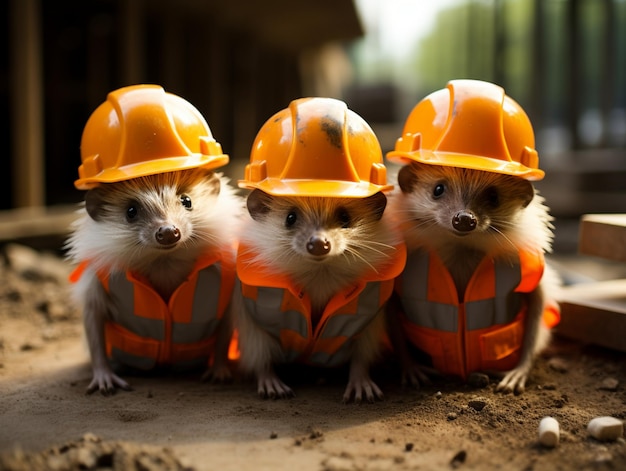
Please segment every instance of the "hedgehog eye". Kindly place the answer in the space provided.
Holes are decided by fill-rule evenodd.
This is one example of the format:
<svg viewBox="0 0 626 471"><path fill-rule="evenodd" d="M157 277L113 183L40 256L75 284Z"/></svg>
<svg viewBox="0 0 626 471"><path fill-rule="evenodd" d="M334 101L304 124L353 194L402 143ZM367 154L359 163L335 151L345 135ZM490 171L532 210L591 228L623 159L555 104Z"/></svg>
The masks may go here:
<svg viewBox="0 0 626 471"><path fill-rule="evenodd" d="M486 190L485 194L487 201L492 207L496 207L498 206L500 202L499 195L497 188L493 187L491 187Z"/></svg>
<svg viewBox="0 0 626 471"><path fill-rule="evenodd" d="M138 213L139 213L138 206L134 203L130 203L126 210L126 219L128 222L132 222L137 219Z"/></svg>
<svg viewBox="0 0 626 471"><path fill-rule="evenodd" d="M296 223L297 219L297 215L295 211L292 211L288 213L288 214L285 221L286 227L291 227Z"/></svg>
<svg viewBox="0 0 626 471"><path fill-rule="evenodd" d="M351 220L350 214L348 212L345 208L340 208L337 213L337 218L340 223L342 228L347 228L350 226Z"/></svg>
<svg viewBox="0 0 626 471"><path fill-rule="evenodd" d="M436 185L433 191L433 196L436 198L438 198L442 196L445 191L445 187L444 184L440 183Z"/></svg>
<svg viewBox="0 0 626 471"><path fill-rule="evenodd" d="M188 210L191 210L192 208L192 201L190 197L186 195L181 195L180 197L180 201L183 206Z"/></svg>

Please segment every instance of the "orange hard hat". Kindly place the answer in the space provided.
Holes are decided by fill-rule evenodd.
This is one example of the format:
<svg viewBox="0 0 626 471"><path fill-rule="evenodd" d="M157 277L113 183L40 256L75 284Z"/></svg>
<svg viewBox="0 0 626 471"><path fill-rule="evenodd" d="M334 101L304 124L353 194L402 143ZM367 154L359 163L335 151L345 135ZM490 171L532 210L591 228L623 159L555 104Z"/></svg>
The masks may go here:
<svg viewBox="0 0 626 471"><path fill-rule="evenodd" d="M111 183L154 174L200 167L211 169L226 165L230 159L222 151L220 144L215 141L205 120L197 109L187 101L171 93L166 93L162 87L155 85L136 85L118 89L108 94L107 99L92 113L84 128L81 143L81 164L79 168L79 179L74 182L77 189L89 189L103 183Z"/></svg>
<svg viewBox="0 0 626 471"><path fill-rule="evenodd" d="M429 164L474 169L516 176L529 180L541 180L545 173L538 168L538 155L535 149L534 133L529 118L519 104L505 94L502 88L492 83L475 80L454 80L447 83L447 87L430 94L416 105L407 118L402 135L396 142L395 149L387 154L388 160L399 163L414 161Z"/></svg>
<svg viewBox="0 0 626 471"><path fill-rule="evenodd" d="M358 115L349 109L343 101L330 98L315 97L298 99L269 119L258 132L251 151L250 162L246 167L245 179L238 181L241 188L259 189L271 195L288 196L366 197L381 191L388 191L394 187L387 184L386 171L379 142L369 125Z"/></svg>

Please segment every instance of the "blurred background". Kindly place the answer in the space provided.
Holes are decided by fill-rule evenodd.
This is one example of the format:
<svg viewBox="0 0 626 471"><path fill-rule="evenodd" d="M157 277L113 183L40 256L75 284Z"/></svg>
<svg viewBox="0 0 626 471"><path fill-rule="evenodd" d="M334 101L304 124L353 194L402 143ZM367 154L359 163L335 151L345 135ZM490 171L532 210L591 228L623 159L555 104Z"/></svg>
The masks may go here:
<svg viewBox="0 0 626 471"><path fill-rule="evenodd" d="M191 102L201 111L232 163L224 170L235 180L239 177L257 131L268 118L297 97L319 95L342 99L373 126L385 153L392 149L410 110L421 98L456 78L475 78L497 83L527 111L534 126L541 165L547 177L537 184L556 217L556 251L575 252L577 222L583 213L626 212L626 0L318 0L314 2L279 0L96 0L82 1L8 0L0 3L0 12L6 24L0 58L0 108L5 126L0 127L7 154L0 177L0 221L45 217L47 231L65 227L67 216L84 195L73 187L80 161L80 137L88 116L115 88L138 83L155 83Z"/></svg>

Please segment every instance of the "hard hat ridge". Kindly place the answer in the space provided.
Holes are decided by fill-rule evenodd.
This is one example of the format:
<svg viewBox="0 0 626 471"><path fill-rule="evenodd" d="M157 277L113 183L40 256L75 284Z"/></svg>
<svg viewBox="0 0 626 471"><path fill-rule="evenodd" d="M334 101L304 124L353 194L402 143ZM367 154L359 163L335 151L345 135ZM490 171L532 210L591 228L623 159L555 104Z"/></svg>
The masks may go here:
<svg viewBox="0 0 626 471"><path fill-rule="evenodd" d="M380 191L388 191L393 187L387 184L385 167L379 142L369 125L357 114L348 108L344 102L333 98L311 97L294 100L287 107L268 119L258 132L251 151L250 162L246 167L244 179L239 181L239 187L251 189L257 188L274 195L296 196L365 197Z"/></svg>
<svg viewBox="0 0 626 471"><path fill-rule="evenodd" d="M474 169L517 176L530 180L540 180L545 174L538 167L538 157L535 147L534 134L529 118L519 104L505 94L502 88L492 83L475 80L452 80L445 88L432 93L426 97L415 106L406 120L402 136L397 140L395 149L386 155L390 161L401 163L413 161L429 164Z"/></svg>
<svg viewBox="0 0 626 471"><path fill-rule="evenodd" d="M79 168L79 179L74 182L77 189L88 189L103 183L111 183L154 174L200 167L211 169L226 165L229 159L212 136L209 126L196 108L181 97L168 93L159 85L134 85L109 92L106 100L92 114L85 125L81 141L81 164Z"/></svg>

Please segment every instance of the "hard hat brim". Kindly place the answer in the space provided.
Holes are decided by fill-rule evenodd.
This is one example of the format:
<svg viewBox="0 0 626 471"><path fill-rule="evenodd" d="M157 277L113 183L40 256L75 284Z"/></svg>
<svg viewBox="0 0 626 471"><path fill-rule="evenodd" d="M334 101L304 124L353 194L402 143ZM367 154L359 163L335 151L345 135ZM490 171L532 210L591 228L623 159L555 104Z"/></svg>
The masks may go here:
<svg viewBox="0 0 626 471"><path fill-rule="evenodd" d="M512 161L506 161L498 159L474 155L456 153L420 150L416 152L404 152L392 151L387 153L386 157L390 162L405 164L409 163L413 161L425 164L453 167L472 169L520 177L530 181L537 181L543 179L545 174L543 170L535 168L529 168L518 162Z"/></svg>
<svg viewBox="0 0 626 471"><path fill-rule="evenodd" d="M289 179L283 180L276 178L268 178L258 182L250 182L245 180L241 180L237 183L240 188L253 189L258 189L273 196L298 197L323 197L346 198L365 198L379 192L387 192L393 190L393 185L377 185L366 181L354 182L327 180L301 180Z"/></svg>
<svg viewBox="0 0 626 471"><path fill-rule="evenodd" d="M138 163L117 168L107 168L92 177L79 178L74 183L75 187L80 190L88 190L97 186L103 183L114 183L128 180L140 177L154 175L169 172L185 170L196 168L203 168L210 170L226 165L229 161L229 156L225 154L219 155L211 155L193 154L188 156L163 158Z"/></svg>

